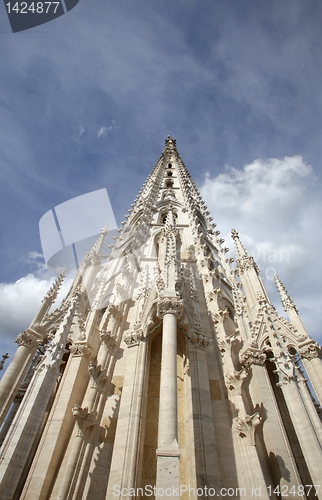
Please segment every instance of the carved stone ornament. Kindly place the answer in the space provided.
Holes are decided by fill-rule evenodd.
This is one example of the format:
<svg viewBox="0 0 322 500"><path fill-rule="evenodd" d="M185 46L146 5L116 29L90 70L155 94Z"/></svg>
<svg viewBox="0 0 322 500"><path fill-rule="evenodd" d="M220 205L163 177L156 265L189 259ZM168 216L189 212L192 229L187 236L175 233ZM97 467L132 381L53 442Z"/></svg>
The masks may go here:
<svg viewBox="0 0 322 500"><path fill-rule="evenodd" d="M218 287L208 292L207 294L209 302L215 301L218 302L219 298L220 300L222 296L222 292L220 287Z"/></svg>
<svg viewBox="0 0 322 500"><path fill-rule="evenodd" d="M255 431L257 427L261 422L261 418L258 412L250 416L246 414L244 418L238 417L234 419L235 426L240 437L243 438L247 438L251 445L255 446Z"/></svg>
<svg viewBox="0 0 322 500"><path fill-rule="evenodd" d="M113 334L111 330L105 331L107 330L103 330L101 331L100 332L100 338L101 342L105 343L107 345L115 344L117 336L115 330Z"/></svg>
<svg viewBox="0 0 322 500"><path fill-rule="evenodd" d="M249 368L252 364L262 366L264 365L266 358L266 354L265 354L259 349L253 348L248 346L245 350L240 353L240 361L243 366L247 368Z"/></svg>
<svg viewBox="0 0 322 500"><path fill-rule="evenodd" d="M86 344L88 343L75 343L69 348L73 357L79 357L83 356L87 358L89 357L92 351L92 349Z"/></svg>
<svg viewBox="0 0 322 500"><path fill-rule="evenodd" d="M183 310L183 303L182 299L176 298L165 298L161 300L160 300L157 305L157 313L158 317L162 317L166 314L170 313L176 315L178 319L181 318Z"/></svg>
<svg viewBox="0 0 322 500"><path fill-rule="evenodd" d="M226 384L227 388L231 391L236 391L237 394L241 394L242 385L248 374L246 370L242 369L243 370L237 371L235 369L234 373L228 374L226 376Z"/></svg>
<svg viewBox="0 0 322 500"><path fill-rule="evenodd" d="M88 370L92 383L92 388L99 390L101 389L104 383L107 379L106 372L107 370L101 368L101 364L97 366L93 361L91 362L90 362L88 366Z"/></svg>
<svg viewBox="0 0 322 500"><path fill-rule="evenodd" d="M95 424L97 419L97 411L88 411L88 407L82 408L82 407L78 405L74 405L72 409L72 412L75 419L78 425L78 429L79 431L77 435L77 437L83 437L85 432L87 428L88 427Z"/></svg>
<svg viewBox="0 0 322 500"><path fill-rule="evenodd" d="M154 271L154 277L155 283L159 292L164 290L165 288L165 284L161 274L161 271L159 263L157 263L155 268Z"/></svg>
<svg viewBox="0 0 322 500"><path fill-rule="evenodd" d="M259 273L259 269L254 260L252 256L248 256L246 255L238 259L237 260L237 265L239 273L239 274L243 274L244 272L245 271L253 268L254 269Z"/></svg>
<svg viewBox="0 0 322 500"><path fill-rule="evenodd" d="M132 347L138 345L143 337L143 330L141 329L137 330L134 330L130 332L125 336L124 341L127 345L128 347Z"/></svg>
<svg viewBox="0 0 322 500"><path fill-rule="evenodd" d="M37 332L29 328L28 328L18 335L15 341L19 346L24 346L26 347L33 348L43 341L43 337Z"/></svg>
<svg viewBox="0 0 322 500"><path fill-rule="evenodd" d="M191 337L191 340L193 344L195 344L196 347L204 348L205 349L209 346L210 342L210 339L203 335L194 333Z"/></svg>
<svg viewBox="0 0 322 500"><path fill-rule="evenodd" d="M215 323L223 323L226 318L229 317L229 310L227 306L226 305L223 309L219 309L217 313L213 313L212 316L213 319Z"/></svg>
<svg viewBox="0 0 322 500"><path fill-rule="evenodd" d="M280 351L280 352L275 354L275 358L274 360L276 364L276 368L275 373L277 373L279 380L276 385L280 387L284 385L288 384L296 380L295 367L288 353L284 351Z"/></svg>
<svg viewBox="0 0 322 500"><path fill-rule="evenodd" d="M312 342L300 348L299 353L302 359L313 360L311 359L317 358L321 358L321 349L317 343L313 341Z"/></svg>

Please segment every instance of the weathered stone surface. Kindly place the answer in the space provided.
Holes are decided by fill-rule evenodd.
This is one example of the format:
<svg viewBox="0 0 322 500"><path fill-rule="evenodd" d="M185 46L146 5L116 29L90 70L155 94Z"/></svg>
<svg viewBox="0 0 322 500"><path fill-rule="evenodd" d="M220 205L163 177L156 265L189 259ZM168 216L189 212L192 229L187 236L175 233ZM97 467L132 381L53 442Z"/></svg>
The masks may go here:
<svg viewBox="0 0 322 500"><path fill-rule="evenodd" d="M269 299L253 257L248 255L235 229L232 234L236 249L236 269L231 268L233 259L227 257L227 249L178 153L175 140L168 136L162 155L137 197L109 254L103 263L101 253L106 227L82 262L66 299L58 309L48 313L63 278L61 274L46 296L31 325L17 337L18 349L0 384L0 417L4 422L0 436L0 500L15 498L22 500L100 500L146 498L135 489L157 487L160 492L150 498L161 500L161 491L184 486L181 499L207 498L206 489L214 488L218 499L222 487L236 500L250 500L260 490L260 498L269 500L268 488L285 488L297 500L302 499L301 484L321 483L322 429L318 402L313 402L302 372L303 366L320 404L322 400L321 348L310 338L301 321L294 303L277 277L275 281L289 320L279 316ZM313 498L322 498L320 491Z"/></svg>

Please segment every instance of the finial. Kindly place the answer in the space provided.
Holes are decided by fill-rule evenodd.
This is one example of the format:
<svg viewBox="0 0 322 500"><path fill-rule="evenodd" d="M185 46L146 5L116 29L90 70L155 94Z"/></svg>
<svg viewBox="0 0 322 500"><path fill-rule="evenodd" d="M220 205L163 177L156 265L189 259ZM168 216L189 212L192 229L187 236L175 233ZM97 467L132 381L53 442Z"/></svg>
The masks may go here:
<svg viewBox="0 0 322 500"><path fill-rule="evenodd" d="M7 359L9 358L9 354L7 353L2 356L2 360L0 362L0 370L3 370L3 367L6 360Z"/></svg>
<svg viewBox="0 0 322 500"><path fill-rule="evenodd" d="M231 230L231 235L233 239L237 239L235 238L239 239L239 237L238 232L234 229Z"/></svg>
<svg viewBox="0 0 322 500"><path fill-rule="evenodd" d="M232 229L231 232L232 239L234 240L237 256L240 258L245 257L248 255L246 251L239 238L239 236L238 232L234 229Z"/></svg>
<svg viewBox="0 0 322 500"><path fill-rule="evenodd" d="M176 140L174 139L169 135L168 135L166 140L165 141L165 151L172 152L170 151L175 151L176 153Z"/></svg>

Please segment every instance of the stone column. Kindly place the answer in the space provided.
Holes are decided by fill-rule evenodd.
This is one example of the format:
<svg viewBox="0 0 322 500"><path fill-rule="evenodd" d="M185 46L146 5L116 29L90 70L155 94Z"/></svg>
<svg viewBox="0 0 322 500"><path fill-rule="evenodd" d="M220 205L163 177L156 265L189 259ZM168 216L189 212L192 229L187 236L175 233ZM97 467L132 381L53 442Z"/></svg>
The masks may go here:
<svg viewBox="0 0 322 500"><path fill-rule="evenodd" d="M97 420L96 402L97 400L97 387L90 382L87 392L84 399L83 406L77 405L73 405L72 412L78 427L78 431L72 446L70 455L66 466L63 473L63 477L58 494L54 497L58 500L64 500L74 498L74 493L76 486L80 467L80 463L83 457L82 449L84 445L84 439L87 428L95 424ZM97 367L93 362L89 362L89 373Z"/></svg>
<svg viewBox="0 0 322 500"><path fill-rule="evenodd" d="M32 379L9 433L8 433L1 449L0 464L0 499L5 500L13 498L22 473L28 460L30 453L45 422L45 417L47 408L60 375L59 367L62 361L69 332L74 315L76 304L74 299L63 322L57 331L42 360L39 364L35 374Z"/></svg>
<svg viewBox="0 0 322 500"><path fill-rule="evenodd" d="M18 392L14 399L9 413L8 413L4 423L1 429L0 436L0 448L7 434L16 415L24 395L23 393Z"/></svg>
<svg viewBox="0 0 322 500"><path fill-rule="evenodd" d="M193 433L194 446L193 453L196 454L195 466L196 482L195 488L213 488L217 491L220 491L220 474L217 451L213 418L213 413L209 382L209 376L206 350L210 343L208 338L200 334L192 334L188 345L189 349L189 370L191 378L191 395L193 407L194 428ZM193 487L195 485L188 483Z"/></svg>
<svg viewBox="0 0 322 500"><path fill-rule="evenodd" d="M275 361L279 378L278 385L281 387L288 410L306 463L311 477L314 484L320 484L321 480L322 444L321 438L322 434L322 430L321 423L315 410L312 401L304 397L303 391L300 386L304 381L300 371L293 366L291 361L283 351L279 356L275 354ZM322 498L322 494L319 492L316 498Z"/></svg>
<svg viewBox="0 0 322 500"><path fill-rule="evenodd" d="M158 304L158 316L163 318L161 371L160 392L159 421L158 432L157 467L157 477L156 484L157 490L161 491L167 488L179 488L179 459L180 455L178 446L177 435L177 420L178 416L177 407L177 318L182 316L182 300L173 295L162 299ZM162 497L157 494L156 500Z"/></svg>
<svg viewBox="0 0 322 500"><path fill-rule="evenodd" d="M281 489L285 488L288 492L292 487L294 490L294 495L291 499L298 500L303 499L303 495L299 492L299 487L302 483L286 433L284 428L265 365L266 355L259 349L248 345L240 352L240 360L243 366L247 369L251 369L251 377L249 386L249 390L252 402L260 402L260 412L264 419L264 424L262 428L264 446L271 469L272 478L275 486L280 486Z"/></svg>
<svg viewBox="0 0 322 500"><path fill-rule="evenodd" d="M241 488L240 495L240 500L248 500L253 487L259 488L261 492L261 498L268 500L269 496L266 488L266 484L257 449L255 436L256 428L262 424L261 417L258 412L248 416L245 406L243 392L244 394L243 385L249 373L245 368L239 371L235 370L231 353L232 344L234 341L234 337L226 335L226 331L224 325L225 320L228 316L228 310L224 309L213 315L213 318L216 323L218 342L223 358L225 370L225 381L227 389L227 393L230 404L232 420L232 437L235 454L235 461L238 480L238 484Z"/></svg>
<svg viewBox="0 0 322 500"><path fill-rule="evenodd" d="M37 349L39 342L39 337L38 333L30 329L27 329L17 337L16 341L19 345L19 346L12 360L0 382L0 426L1 426L14 399L26 374L30 364Z"/></svg>
<svg viewBox="0 0 322 500"><path fill-rule="evenodd" d="M38 312L28 328L17 337L15 341L19 346L0 383L0 426L1 426L27 372L39 344L43 342L47 334L41 334L41 324L57 296L59 289L64 277L65 270L63 270L45 296Z"/></svg>
<svg viewBox="0 0 322 500"><path fill-rule="evenodd" d="M115 488L125 488L128 492L130 488L137 488L137 477L142 419L142 407L147 364L146 360L147 346L146 339L143 339L143 331L140 329L129 332L126 336L124 340L128 348L126 352L126 367L120 408L109 478L106 499L114 498L116 499L130 499L132 495L116 495Z"/></svg>
<svg viewBox="0 0 322 500"><path fill-rule="evenodd" d="M299 352L305 369L312 385L316 395L319 400L321 407L322 405L322 367L321 350L316 342L311 339L309 339L299 345Z"/></svg>
<svg viewBox="0 0 322 500"><path fill-rule="evenodd" d="M86 342L77 344L74 344L71 349L71 355L63 375L63 379L60 383L58 391L32 465L21 496L21 500L33 500L36 498L40 500L48 499L55 480L55 475L63 458L66 451L75 422L73 417L72 410L73 405L77 404L81 404L87 386L88 376L87 364L91 351Z"/></svg>

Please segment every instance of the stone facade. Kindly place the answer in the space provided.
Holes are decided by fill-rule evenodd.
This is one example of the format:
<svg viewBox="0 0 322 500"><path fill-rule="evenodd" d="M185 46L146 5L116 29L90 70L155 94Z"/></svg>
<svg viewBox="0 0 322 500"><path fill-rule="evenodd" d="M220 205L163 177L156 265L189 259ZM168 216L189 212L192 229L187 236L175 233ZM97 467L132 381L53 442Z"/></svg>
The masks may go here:
<svg viewBox="0 0 322 500"><path fill-rule="evenodd" d="M109 255L100 255L107 228L103 230L92 250L83 259L68 295L59 308L49 313L63 278L62 273L49 291L31 325L17 337L17 352L0 383L1 446L0 451L0 500L94 500L161 498L203 499L228 496L236 500L248 500L253 497L268 498L322 499L322 426L321 422L322 380L321 348L307 334L295 306L277 277L276 284L289 320L279 316L270 301L259 275L258 268L241 243L237 232L232 230L237 256L236 268L232 268L218 231L176 148L176 141L168 137L162 154L135 201Z"/></svg>

